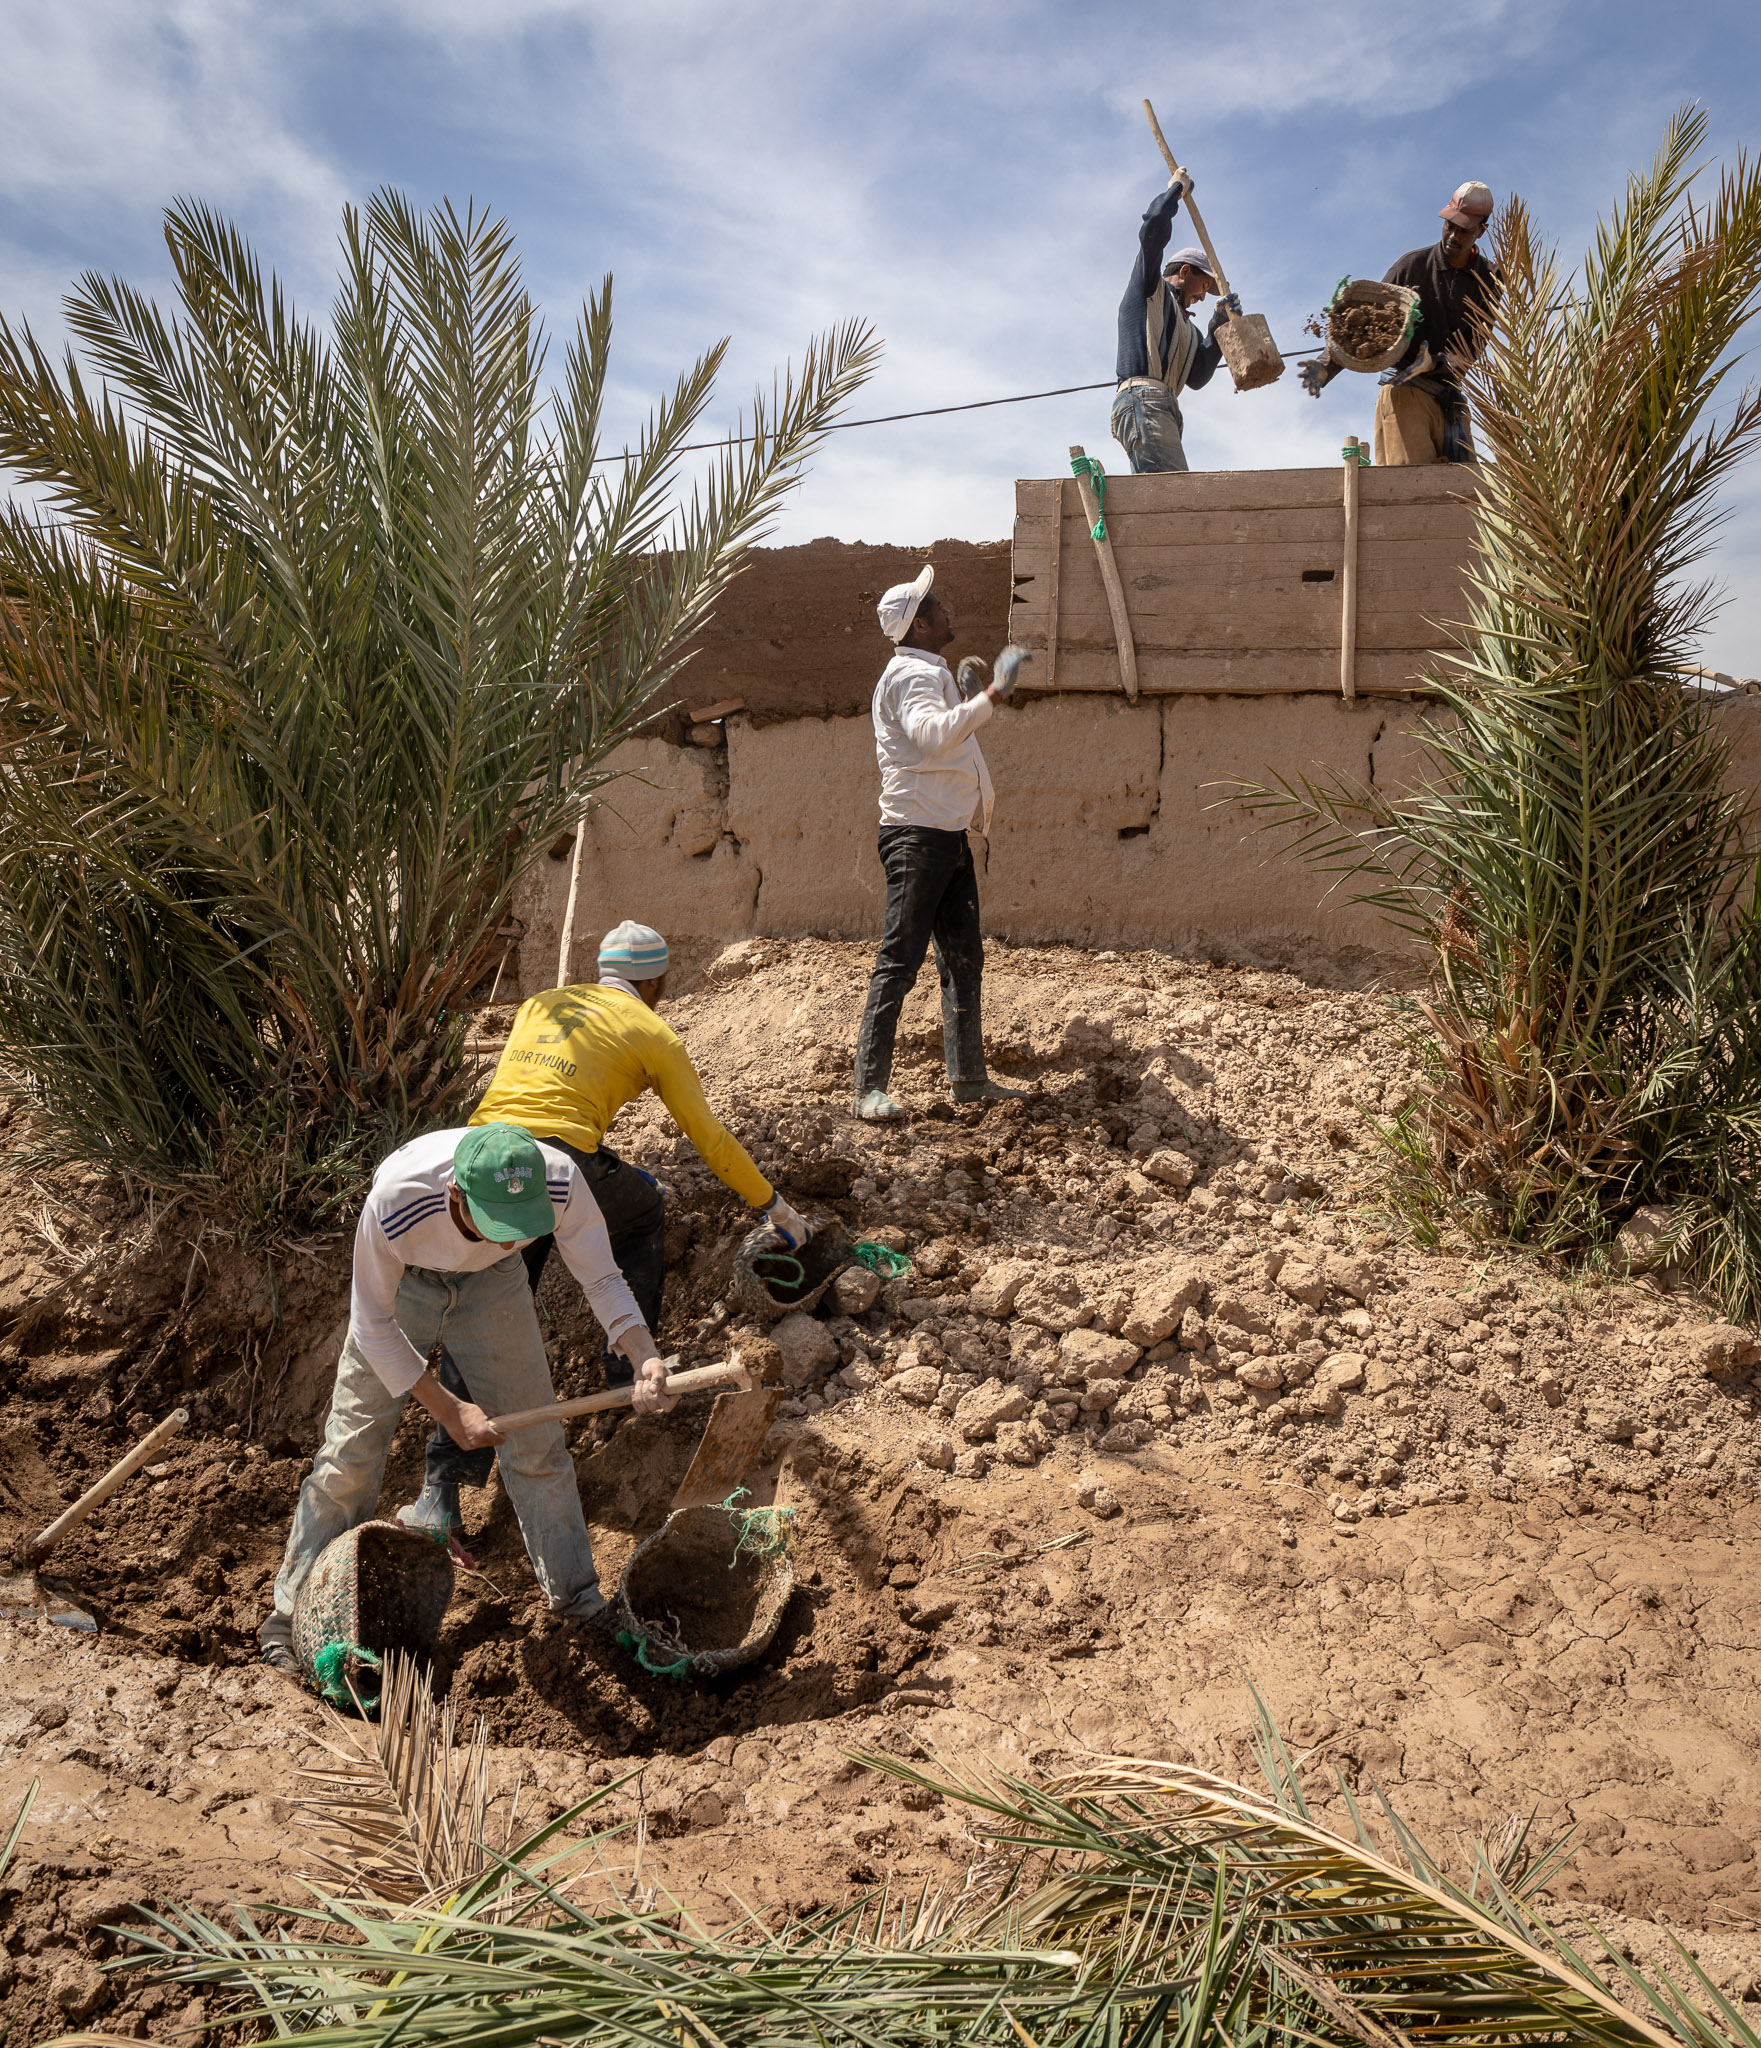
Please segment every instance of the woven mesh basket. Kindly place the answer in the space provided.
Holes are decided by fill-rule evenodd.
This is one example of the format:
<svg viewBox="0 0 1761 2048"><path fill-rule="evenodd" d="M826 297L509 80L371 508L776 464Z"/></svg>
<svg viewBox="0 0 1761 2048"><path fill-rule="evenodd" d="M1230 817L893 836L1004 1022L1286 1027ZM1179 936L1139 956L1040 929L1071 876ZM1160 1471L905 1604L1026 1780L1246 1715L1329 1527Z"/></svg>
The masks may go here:
<svg viewBox="0 0 1761 2048"><path fill-rule="evenodd" d="M735 1252L730 1290L736 1302L763 1324L774 1323L790 1313L815 1309L838 1273L855 1262L854 1248L841 1224L829 1220L816 1226L807 1244L794 1253L788 1253L777 1233L766 1224L748 1233ZM796 1283L790 1260L799 1262L803 1278Z"/></svg>
<svg viewBox="0 0 1761 2048"><path fill-rule="evenodd" d="M1329 305L1327 346L1329 357L1344 368L1365 372L1377 372L1392 367L1405 353L1415 330L1418 293L1410 288L1372 280L1356 280L1341 287ZM1405 323L1400 338L1391 348L1370 357L1350 354L1334 337L1334 314L1347 307L1361 304L1395 306L1403 311Z"/></svg>
<svg viewBox="0 0 1761 2048"><path fill-rule="evenodd" d="M432 1658L453 1588L453 1566L445 1546L430 1536L390 1521L364 1522L331 1542L320 1554L296 1596L292 1621L293 1649L302 1674L326 1697L345 1705L353 1692L367 1706L378 1689L371 1676L388 1650Z"/></svg>
<svg viewBox="0 0 1761 2048"><path fill-rule="evenodd" d="M759 1657L773 1640L795 1582L788 1554L792 1517L790 1508L743 1510L730 1502L677 1510L631 1554L619 1585L619 1604L630 1644L645 1670L678 1678L705 1678L740 1667Z"/></svg>

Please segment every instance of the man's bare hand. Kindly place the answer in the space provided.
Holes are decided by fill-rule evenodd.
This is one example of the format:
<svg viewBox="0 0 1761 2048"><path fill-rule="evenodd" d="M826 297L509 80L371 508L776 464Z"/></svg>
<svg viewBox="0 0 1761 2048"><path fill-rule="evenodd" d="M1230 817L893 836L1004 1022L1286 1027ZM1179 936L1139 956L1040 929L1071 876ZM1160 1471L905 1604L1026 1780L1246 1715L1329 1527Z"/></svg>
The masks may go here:
<svg viewBox="0 0 1761 2048"><path fill-rule="evenodd" d="M493 1429L486 1411L474 1403L460 1402L457 1408L457 1419L447 1423L448 1432L461 1449L472 1450L497 1447L505 1442L504 1436Z"/></svg>
<svg viewBox="0 0 1761 2048"><path fill-rule="evenodd" d="M635 1414L669 1413L677 1404L679 1396L667 1392L667 1369L659 1357L652 1357L637 1368L634 1377L632 1407Z"/></svg>

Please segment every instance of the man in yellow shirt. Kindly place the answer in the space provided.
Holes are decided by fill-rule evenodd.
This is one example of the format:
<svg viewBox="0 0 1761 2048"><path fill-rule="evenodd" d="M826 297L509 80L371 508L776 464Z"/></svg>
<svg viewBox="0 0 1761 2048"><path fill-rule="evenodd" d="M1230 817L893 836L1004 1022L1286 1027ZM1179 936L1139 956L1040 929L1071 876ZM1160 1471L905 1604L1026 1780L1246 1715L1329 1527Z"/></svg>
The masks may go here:
<svg viewBox="0 0 1761 2048"><path fill-rule="evenodd" d="M510 1123L569 1154L605 1220L613 1257L650 1332L659 1330L665 1269L663 1196L655 1178L624 1161L603 1140L624 1105L652 1087L717 1178L758 1210L791 1250L809 1237L808 1225L780 1196L709 1108L691 1060L677 1033L654 1013L664 994L671 955L661 934L627 920L605 936L598 953L599 983L544 990L521 1005L492 1081L468 1123ZM399 1518L452 1536L459 1527L457 1486L486 1484L494 1450L465 1451L438 1425L429 1442L423 1493ZM546 1235L522 1251L535 1293L554 1241ZM629 1383L633 1368L608 1346L604 1365L608 1386ZM457 1396L467 1393L462 1379L443 1353L440 1383Z"/></svg>

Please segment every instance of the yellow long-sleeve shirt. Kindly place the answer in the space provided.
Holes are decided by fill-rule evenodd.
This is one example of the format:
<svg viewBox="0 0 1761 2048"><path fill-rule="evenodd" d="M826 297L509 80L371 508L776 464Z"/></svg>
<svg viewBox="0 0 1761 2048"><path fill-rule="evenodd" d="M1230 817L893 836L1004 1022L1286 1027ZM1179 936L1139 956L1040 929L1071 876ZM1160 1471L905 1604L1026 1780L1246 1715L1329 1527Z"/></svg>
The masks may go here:
<svg viewBox="0 0 1761 2048"><path fill-rule="evenodd" d="M691 1060L676 1032L634 995L602 985L577 985L541 992L521 1005L491 1084L469 1121L474 1125L500 1120L520 1125L538 1138L561 1139L586 1152L597 1150L618 1111L651 1086L707 1165L730 1188L753 1206L769 1204L774 1191L739 1143L710 1111Z"/></svg>

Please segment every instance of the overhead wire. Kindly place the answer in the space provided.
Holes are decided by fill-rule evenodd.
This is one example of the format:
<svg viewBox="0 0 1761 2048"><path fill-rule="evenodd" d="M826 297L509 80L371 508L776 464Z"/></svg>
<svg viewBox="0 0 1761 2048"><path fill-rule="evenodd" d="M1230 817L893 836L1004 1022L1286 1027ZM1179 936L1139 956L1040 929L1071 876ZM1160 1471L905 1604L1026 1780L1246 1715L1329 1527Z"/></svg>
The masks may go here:
<svg viewBox="0 0 1761 2048"><path fill-rule="evenodd" d="M1118 379L1108 379L1100 382L879 416L864 419L832 422L819 431L828 433L1041 400L1056 396L1074 395L1116 388ZM698 444L688 444L670 452L677 454L722 450L748 443L754 437L742 434ZM627 451L595 457L594 467L616 461L627 462L637 458L637 452ZM1281 350L1283 354L1292 355L1298 352Z"/></svg>

